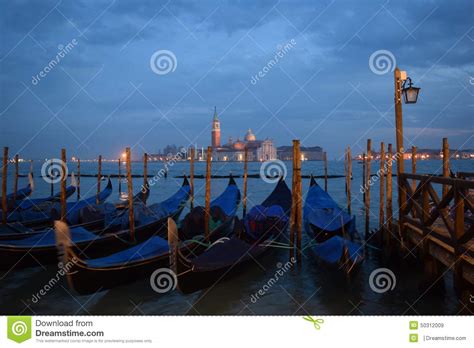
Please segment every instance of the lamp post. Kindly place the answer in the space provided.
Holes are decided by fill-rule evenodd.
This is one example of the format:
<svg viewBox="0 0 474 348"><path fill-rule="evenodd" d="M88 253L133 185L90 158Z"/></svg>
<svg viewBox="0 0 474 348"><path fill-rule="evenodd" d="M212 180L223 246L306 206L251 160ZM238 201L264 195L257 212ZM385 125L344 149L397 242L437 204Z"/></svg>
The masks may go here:
<svg viewBox="0 0 474 348"><path fill-rule="evenodd" d="M402 71L397 67L394 72L395 92L395 115L396 137L397 174L398 190L399 216L399 224L402 216L402 210L405 206L406 202L406 193L401 184L400 174L404 172L404 162L403 133L402 110L402 95L406 104L413 104L417 102L418 95L420 88L413 86L411 78L408 77L406 71Z"/></svg>

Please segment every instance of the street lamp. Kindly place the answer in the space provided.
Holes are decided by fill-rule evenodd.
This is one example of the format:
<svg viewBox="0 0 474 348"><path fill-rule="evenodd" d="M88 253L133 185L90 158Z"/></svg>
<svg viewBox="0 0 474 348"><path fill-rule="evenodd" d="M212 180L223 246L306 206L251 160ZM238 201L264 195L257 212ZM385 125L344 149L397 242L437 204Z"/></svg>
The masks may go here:
<svg viewBox="0 0 474 348"><path fill-rule="evenodd" d="M416 87L413 87L413 85L412 81L410 77L406 77L408 78L403 82L402 89L402 93L405 104L413 104L417 102L417 100L420 88Z"/></svg>

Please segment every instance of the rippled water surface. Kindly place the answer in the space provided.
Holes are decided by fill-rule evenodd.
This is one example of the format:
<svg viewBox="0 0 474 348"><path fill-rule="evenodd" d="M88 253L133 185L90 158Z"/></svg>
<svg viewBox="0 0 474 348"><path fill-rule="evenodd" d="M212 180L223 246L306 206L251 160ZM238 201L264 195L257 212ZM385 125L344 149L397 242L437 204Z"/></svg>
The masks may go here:
<svg viewBox="0 0 474 348"><path fill-rule="evenodd" d="M276 249L250 265L245 271L221 282L209 289L190 295L183 296L177 291L159 295L151 289L148 279L89 296L79 296L69 289L66 280L62 279L37 301L32 298L56 275L57 270L55 266L29 268L21 270L13 269L0 275L0 312L5 313L64 314L307 314L457 314L463 306L456 297L452 285L451 272L446 272L444 289L426 292L420 288L423 273L420 261L410 257L397 263L384 263L381 253L374 249L367 249L367 256L358 273L348 282L335 272L317 263L309 247L303 251L302 263L291 267L273 282L280 265L288 262L289 252L285 249ZM174 177L189 172L189 163L178 163L171 167L168 179L160 178L152 188L149 203L157 202L172 195L181 184L182 180ZM364 216L362 198L359 188L361 183L362 165L353 161L352 200L353 213L357 216L358 232L364 232ZM372 291L369 285L369 277L372 271L381 267L389 267L397 279L393 290L380 294ZM271 192L274 186L259 179L249 179L248 194L249 207L259 203ZM329 192L341 206L346 206L344 179L329 179ZM238 163L213 163L213 174L243 174L243 165ZM371 228L378 227L379 182L371 189ZM49 195L50 187L39 177L41 163L35 163L36 189L33 198ZM419 161L417 167L418 173L441 173L441 161ZM81 181L81 192L84 197L94 195L96 190L96 179L83 177ZM323 164L319 162L303 162L302 174L323 175ZM452 171L474 171L474 161L451 161ZM196 203L204 204L204 179L195 179ZM212 179L212 197L220 194L227 184L227 179ZM344 174L343 162L329 161L329 174ZM97 164L82 162L81 173L95 174ZM103 163L103 174L117 173L117 163ZM151 177L162 168L163 163L150 163L149 172ZM260 163L249 163L249 174L259 174ZM118 201L117 179L113 179L114 191L109 201ZM195 174L204 174L206 163L196 163ZM133 163L133 174L141 174L143 166L139 163ZM286 163L288 170L287 182L291 185L291 163ZM144 179L134 178L134 188L138 188ZM309 180L303 178L303 194L307 191ZM21 173L28 172L28 163L21 166ZM27 178L20 178L20 188L27 182ZM374 174L380 163L376 162L372 166ZM69 171L75 171L75 163L69 165ZM237 179L238 187L243 188L242 179ZM396 189L394 189L394 207L396 207ZM308 242L304 234L303 246ZM9 188L13 187L10 174ZM318 182L323 186L323 178ZM410 168L409 162L404 167Z"/></svg>

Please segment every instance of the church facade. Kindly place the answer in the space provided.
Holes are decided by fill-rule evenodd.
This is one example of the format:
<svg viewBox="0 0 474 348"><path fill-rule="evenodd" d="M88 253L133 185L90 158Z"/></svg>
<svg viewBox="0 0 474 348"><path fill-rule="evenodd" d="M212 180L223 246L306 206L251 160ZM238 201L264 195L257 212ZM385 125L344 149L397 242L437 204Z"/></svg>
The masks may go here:
<svg viewBox="0 0 474 348"><path fill-rule="evenodd" d="M212 161L243 161L245 154L245 146L248 150L248 161L262 161L273 160L277 158L277 152L272 140L268 138L264 140L258 140L251 130L249 128L242 141L239 137L234 141L230 136L226 144L221 144L221 128L216 109L215 108L212 122L211 139L211 144L213 151Z"/></svg>

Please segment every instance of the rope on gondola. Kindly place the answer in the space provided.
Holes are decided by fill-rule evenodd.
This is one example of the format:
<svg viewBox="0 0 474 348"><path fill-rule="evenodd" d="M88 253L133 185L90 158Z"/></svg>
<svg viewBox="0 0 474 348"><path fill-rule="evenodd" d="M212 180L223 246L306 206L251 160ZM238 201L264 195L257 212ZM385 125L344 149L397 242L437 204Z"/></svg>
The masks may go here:
<svg viewBox="0 0 474 348"><path fill-rule="evenodd" d="M289 244L275 241L270 241L269 243L265 243L259 244L259 246L266 247L272 247L286 249L292 249L292 248Z"/></svg>

